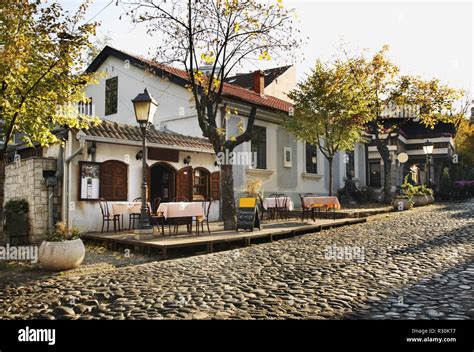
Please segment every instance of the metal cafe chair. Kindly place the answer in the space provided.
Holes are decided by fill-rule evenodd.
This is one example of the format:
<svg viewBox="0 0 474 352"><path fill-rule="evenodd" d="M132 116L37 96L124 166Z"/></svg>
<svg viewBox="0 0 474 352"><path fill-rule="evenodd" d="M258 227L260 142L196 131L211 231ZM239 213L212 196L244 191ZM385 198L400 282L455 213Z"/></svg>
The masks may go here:
<svg viewBox="0 0 474 352"><path fill-rule="evenodd" d="M275 202L276 206L275 210L278 217L283 220L288 220L289 211L288 208L289 198L287 195L283 194L278 194L275 198Z"/></svg>
<svg viewBox="0 0 474 352"><path fill-rule="evenodd" d="M321 219L322 217L321 213L321 209L326 209L326 205L314 204L310 206L313 208L313 213L315 208L316 209L318 210L318 218ZM313 193L308 193L307 195L306 193L304 197L317 197L317 194ZM315 220L314 214L313 216L313 220Z"/></svg>
<svg viewBox="0 0 474 352"><path fill-rule="evenodd" d="M178 231L180 225L186 225L187 227L188 233L192 233L192 218L178 218L174 219L174 223L175 222L174 231L175 235ZM173 203L186 202L190 202L188 201L190 200L185 197L177 197L172 200Z"/></svg>
<svg viewBox="0 0 474 352"><path fill-rule="evenodd" d="M110 213L107 201L105 199L101 198L100 197L99 202L99 203L102 215L102 227L101 232L103 232L105 223L107 223L107 233L109 230L109 226L110 222L113 222L114 230L114 232L117 232L117 227L120 232L120 214L115 215L111 216Z"/></svg>
<svg viewBox="0 0 474 352"><path fill-rule="evenodd" d="M279 194L273 193L268 196L269 199L273 198L275 201L275 203L274 207L268 207L267 211L269 215L269 220L275 220L276 218L276 208L277 206L276 199L278 195Z"/></svg>
<svg viewBox="0 0 474 352"><path fill-rule="evenodd" d="M163 215L161 215L157 214L157 212L161 203L161 199L160 197L156 197L153 201L151 205L151 211L149 208L149 215L150 221L153 226L157 226L159 228L161 225L161 231L163 235L165 235L164 228L165 219Z"/></svg>
<svg viewBox="0 0 474 352"><path fill-rule="evenodd" d="M304 198L307 197L309 197L308 193L306 194L299 194L300 199L302 208L302 211L301 220L304 221L310 217L311 215L311 219L315 220L315 218L314 211L315 207L308 206L305 202Z"/></svg>
<svg viewBox="0 0 474 352"><path fill-rule="evenodd" d="M142 213L133 213L129 214L129 230L134 229L135 227L135 221L137 221L139 222L141 214ZM142 198L135 198L133 201L134 203L141 202Z"/></svg>
<svg viewBox="0 0 474 352"><path fill-rule="evenodd" d="M210 210L212 203L212 201L203 201L202 204L203 209L204 213L204 219L200 223L197 217L195 218L196 224L196 229L198 236L200 232L199 225L201 225L201 229L204 234L204 223L206 223L207 227L208 234L211 234L210 229L209 222L209 218Z"/></svg>

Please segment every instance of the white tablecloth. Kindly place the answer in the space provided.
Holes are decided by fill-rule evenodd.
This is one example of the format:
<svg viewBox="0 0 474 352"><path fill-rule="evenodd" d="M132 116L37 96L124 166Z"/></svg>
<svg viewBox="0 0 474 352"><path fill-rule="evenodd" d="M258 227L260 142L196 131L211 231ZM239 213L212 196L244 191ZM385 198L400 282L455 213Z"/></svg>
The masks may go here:
<svg viewBox="0 0 474 352"><path fill-rule="evenodd" d="M263 205L264 209L275 208L276 206L276 199L273 197L269 198L265 198L263 202ZM294 202L289 198L288 197L286 204L286 206L289 211L293 211L294 209ZM278 202L280 206L284 204L285 199L281 197L278 198Z"/></svg>
<svg viewBox="0 0 474 352"><path fill-rule="evenodd" d="M158 214L162 214L166 219L171 218L178 218L193 217L204 218L204 211L202 203L196 202L180 202L178 203L161 203L157 211Z"/></svg>
<svg viewBox="0 0 474 352"><path fill-rule="evenodd" d="M141 213L141 202L115 202L111 204L111 210L110 208L111 214L109 215L113 216L115 215L132 214L137 214ZM148 207L150 207L150 203L148 203Z"/></svg>

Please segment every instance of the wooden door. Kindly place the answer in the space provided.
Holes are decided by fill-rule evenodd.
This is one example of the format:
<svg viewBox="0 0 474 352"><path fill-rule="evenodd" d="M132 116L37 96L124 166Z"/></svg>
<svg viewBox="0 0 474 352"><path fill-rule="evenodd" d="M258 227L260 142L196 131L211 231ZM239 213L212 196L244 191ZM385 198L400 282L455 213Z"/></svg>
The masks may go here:
<svg viewBox="0 0 474 352"><path fill-rule="evenodd" d="M100 190L101 198L104 198L109 201L127 201L128 195L128 165L119 161L112 160L104 162L101 166L101 179Z"/></svg>
<svg viewBox="0 0 474 352"><path fill-rule="evenodd" d="M192 188L193 174L193 170L191 166L187 166L189 167L185 167L177 172L176 183L176 198L185 198L192 202Z"/></svg>
<svg viewBox="0 0 474 352"><path fill-rule="evenodd" d="M219 171L217 172L213 172L211 175L211 200L220 200L220 173Z"/></svg>

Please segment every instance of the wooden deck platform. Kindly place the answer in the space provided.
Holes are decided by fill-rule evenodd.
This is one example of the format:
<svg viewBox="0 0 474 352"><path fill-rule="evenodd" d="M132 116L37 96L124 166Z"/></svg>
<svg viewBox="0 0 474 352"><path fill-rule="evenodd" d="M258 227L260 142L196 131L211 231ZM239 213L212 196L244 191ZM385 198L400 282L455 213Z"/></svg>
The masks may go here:
<svg viewBox="0 0 474 352"><path fill-rule="evenodd" d="M213 253L215 245L232 243L236 245L245 246L250 246L254 240L258 239L270 242L282 238L293 237L309 233L318 232L324 229L337 227L366 222L366 218L344 218L346 219L326 220L322 220L303 222L296 220L290 220L287 222L280 222L264 223L261 230L256 229L254 232L234 231L224 231L221 224L211 224L211 234L202 234L198 235L180 234L169 236L157 235L153 240L135 240L134 234L129 232L119 233L90 233L82 235L83 239L110 245L115 249L118 245L125 246L132 246L138 250L145 250L157 249L161 250L163 259L167 259L168 255L168 249L177 248L195 248L204 247L207 253Z"/></svg>

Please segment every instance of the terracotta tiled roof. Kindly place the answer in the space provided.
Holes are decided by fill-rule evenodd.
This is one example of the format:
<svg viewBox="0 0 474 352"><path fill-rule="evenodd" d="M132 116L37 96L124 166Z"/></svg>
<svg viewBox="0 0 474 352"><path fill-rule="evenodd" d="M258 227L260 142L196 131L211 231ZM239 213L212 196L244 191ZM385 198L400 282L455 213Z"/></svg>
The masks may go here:
<svg viewBox="0 0 474 352"><path fill-rule="evenodd" d="M151 144L156 144L165 147L167 146L182 149L199 151L213 153L213 148L211 144L207 139L188 136L183 135L166 130L158 130L151 128L147 134L147 142ZM117 140L127 140L133 142L142 142L142 137L140 127L125 124L121 124L105 120L102 120L102 123L96 126L92 126L87 130L82 130L87 136L105 138Z"/></svg>
<svg viewBox="0 0 474 352"><path fill-rule="evenodd" d="M186 71L171 66L160 64L151 60L106 46L89 67L87 71L93 71L97 70L103 61L110 55L123 59L128 59L131 63L140 64L145 68L152 69L154 68L159 70L162 76L163 72L175 77L182 83L186 84L188 81L188 75ZM251 90L247 89L228 83L224 83L223 96L232 100L236 100L253 105L255 105L280 112L288 113L293 105L290 103L272 96L267 95L263 96Z"/></svg>

